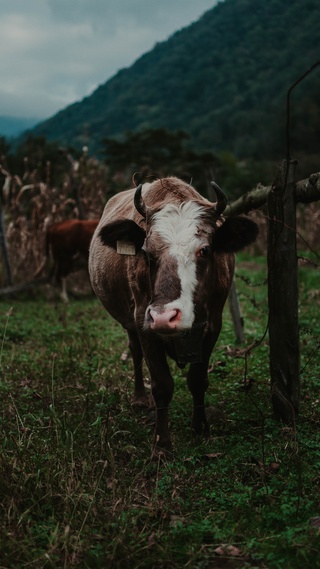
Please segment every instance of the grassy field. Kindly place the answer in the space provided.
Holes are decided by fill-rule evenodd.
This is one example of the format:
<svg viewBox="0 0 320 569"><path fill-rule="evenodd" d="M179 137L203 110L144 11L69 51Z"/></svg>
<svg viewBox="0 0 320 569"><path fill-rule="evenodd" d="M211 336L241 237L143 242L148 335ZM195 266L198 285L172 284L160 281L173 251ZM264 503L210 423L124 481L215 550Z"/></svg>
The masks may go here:
<svg viewBox="0 0 320 569"><path fill-rule="evenodd" d="M211 426L211 440L203 442L194 439L190 428L191 400L185 383L185 371L172 366L175 382L175 392L170 413L175 452L172 462L158 462L150 459L153 422L152 412L138 411L131 405L132 381L132 361L125 354L127 348L126 337L121 328L109 318L95 298L90 295L73 299L68 306L46 298L44 292L33 298L0 301L0 337L1 347L0 406L1 436L0 477L0 568L142 568L239 569L250 568L305 569L319 566L320 526L320 434L319 397L320 375L320 305L319 270L306 266L300 269L301 377L301 412L294 429L273 420L270 398L267 336L251 353L244 383L245 362L242 351L236 346L228 307L225 311L223 331L213 355L207 402ZM237 269L237 284L246 330L246 347L263 336L267 322L265 259L242 256Z"/></svg>

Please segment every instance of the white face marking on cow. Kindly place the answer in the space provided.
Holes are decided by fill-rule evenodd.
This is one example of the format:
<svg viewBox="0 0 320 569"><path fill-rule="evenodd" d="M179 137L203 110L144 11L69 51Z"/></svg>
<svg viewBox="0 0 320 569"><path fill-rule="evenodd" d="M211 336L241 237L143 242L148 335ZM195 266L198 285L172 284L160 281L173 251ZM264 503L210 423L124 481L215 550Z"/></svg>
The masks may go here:
<svg viewBox="0 0 320 569"><path fill-rule="evenodd" d="M199 221L205 209L194 202L190 201L177 206L173 204L167 204L158 212L154 216L153 231L159 235L164 243L169 246L169 254L176 259L178 268L178 275L181 285L181 293L179 298L165 305L164 309L176 308L180 310L182 316L178 326L181 329L191 328L195 318L193 297L197 283L196 272L196 251L209 243L205 235L205 231L199 231Z"/></svg>

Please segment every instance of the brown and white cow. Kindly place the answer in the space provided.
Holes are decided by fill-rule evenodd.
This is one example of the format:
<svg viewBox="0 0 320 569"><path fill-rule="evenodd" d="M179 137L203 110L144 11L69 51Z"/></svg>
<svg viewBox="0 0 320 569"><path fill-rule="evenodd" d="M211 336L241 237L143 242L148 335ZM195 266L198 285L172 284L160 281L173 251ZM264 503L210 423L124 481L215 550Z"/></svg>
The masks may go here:
<svg viewBox="0 0 320 569"><path fill-rule="evenodd" d="M207 370L210 356L221 330L223 309L232 282L234 267L234 254L256 239L258 228L254 222L244 217L223 218L222 213L226 206L226 199L221 189L213 183L217 196L217 203L212 203L205 199L191 186L176 177L161 179L118 194L111 198L105 208L91 243L89 258L89 272L93 289L105 308L127 331L134 364L135 378L135 400L147 400L142 373L142 361L144 357L150 372L152 393L156 408L155 447L169 452L172 447L168 423L168 407L173 395L174 387L166 356L172 357L181 367L190 362L187 380L193 399L193 414L192 425L196 433L208 436L209 428L205 413L204 395L208 385Z"/></svg>
<svg viewBox="0 0 320 569"><path fill-rule="evenodd" d="M68 297L66 283L66 279L69 274L84 267L87 271L90 242L99 220L83 220L74 219L61 222L53 223L47 228L45 242L45 260L35 273L35 278L39 276L43 271L50 258L54 261L50 273L50 278L54 278L61 286L61 298L64 302L68 302Z"/></svg>

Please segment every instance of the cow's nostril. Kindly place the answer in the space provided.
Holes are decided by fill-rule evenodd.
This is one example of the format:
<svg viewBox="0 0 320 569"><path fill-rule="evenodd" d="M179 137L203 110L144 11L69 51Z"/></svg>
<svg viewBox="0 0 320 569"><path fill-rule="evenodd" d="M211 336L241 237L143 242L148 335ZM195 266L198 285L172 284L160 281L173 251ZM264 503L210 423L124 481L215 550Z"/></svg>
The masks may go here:
<svg viewBox="0 0 320 569"><path fill-rule="evenodd" d="M174 309L174 314L172 314L171 318L170 316L169 322L173 322L172 323L177 320L181 318L180 317L181 311L177 309Z"/></svg>
<svg viewBox="0 0 320 569"><path fill-rule="evenodd" d="M157 310L150 308L147 314L147 319L151 329L156 330L172 330L176 328L181 318L181 310L173 308L168 309L163 312L158 312Z"/></svg>

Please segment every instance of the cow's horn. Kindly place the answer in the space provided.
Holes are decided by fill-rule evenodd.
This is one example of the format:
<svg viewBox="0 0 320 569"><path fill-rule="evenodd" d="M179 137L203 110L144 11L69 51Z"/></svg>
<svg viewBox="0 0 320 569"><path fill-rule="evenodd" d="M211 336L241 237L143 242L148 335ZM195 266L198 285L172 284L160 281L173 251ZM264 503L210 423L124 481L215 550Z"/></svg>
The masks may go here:
<svg viewBox="0 0 320 569"><path fill-rule="evenodd" d="M146 218L146 210L145 205L143 201L141 193L142 191L142 184L139 184L135 191L134 198L134 203L135 207L144 219Z"/></svg>
<svg viewBox="0 0 320 569"><path fill-rule="evenodd" d="M222 189L213 181L211 181L211 184L216 194L217 198L217 202L215 208L216 214L221 215L225 209L227 205L227 199Z"/></svg>

